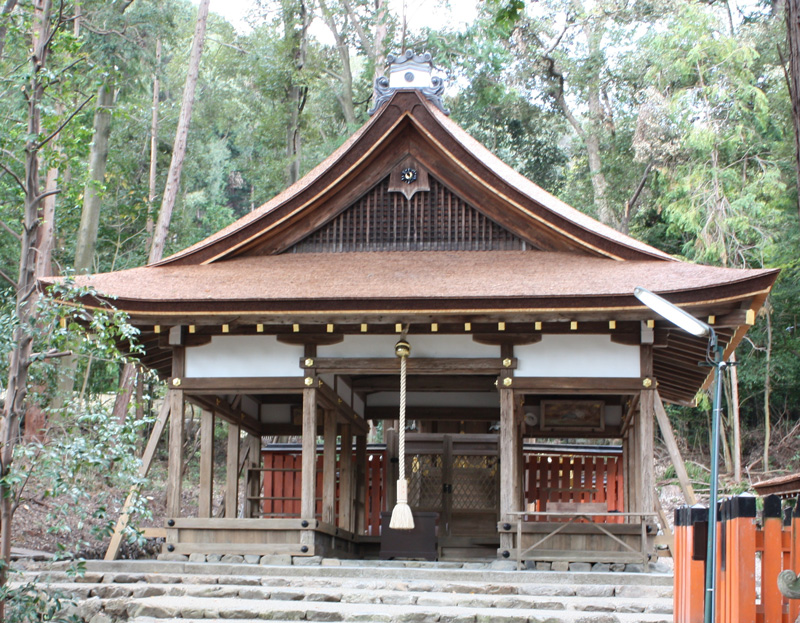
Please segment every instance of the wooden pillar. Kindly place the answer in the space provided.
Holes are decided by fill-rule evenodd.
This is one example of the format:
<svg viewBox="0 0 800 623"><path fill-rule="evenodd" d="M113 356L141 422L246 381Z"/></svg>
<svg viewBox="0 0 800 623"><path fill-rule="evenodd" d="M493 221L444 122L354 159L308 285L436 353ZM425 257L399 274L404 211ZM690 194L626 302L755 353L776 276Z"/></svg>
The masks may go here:
<svg viewBox="0 0 800 623"><path fill-rule="evenodd" d="M514 451L515 461L514 469L515 481L515 496L516 510L521 511L525 509L524 466L524 451L523 444L524 422L524 416L523 405L524 399L521 395L515 397L514 401L515 407L514 420L515 418L515 447Z"/></svg>
<svg viewBox="0 0 800 623"><path fill-rule="evenodd" d="M245 517L253 518L260 517L261 513L261 466L262 461L261 456L261 437L252 434L248 434L248 442L249 446L248 457L248 468L246 474L246 492L247 500Z"/></svg>
<svg viewBox="0 0 800 623"><path fill-rule="evenodd" d="M623 475L623 484L624 502L623 511L632 513L633 509L631 494L631 482L633 478L633 474L631 468L631 459L630 428L624 436L622 441L623 457L622 455Z"/></svg>
<svg viewBox="0 0 800 623"><path fill-rule="evenodd" d="M214 442L214 434L215 416L213 412L206 410L202 410L201 415L200 435L201 439L200 450L199 485L198 518L210 518L212 515L213 493Z"/></svg>
<svg viewBox="0 0 800 623"><path fill-rule="evenodd" d="M399 444L397 432L392 428L385 430L386 456L386 477L385 488L386 492L385 499L386 507L380 510L392 510L396 504L397 494L397 481L399 477Z"/></svg>
<svg viewBox="0 0 800 623"><path fill-rule="evenodd" d="M317 389L312 387L303 390L302 444L301 517L313 523L315 516L316 479L317 431Z"/></svg>
<svg viewBox="0 0 800 623"><path fill-rule="evenodd" d="M639 420L637 427L638 453L640 472L640 487L639 510L645 512L655 512L655 468L654 445L655 396L656 384L653 375L653 344L642 343L641 348L641 363L642 375L645 379L645 387L641 393L639 415Z"/></svg>
<svg viewBox="0 0 800 623"><path fill-rule="evenodd" d="M639 449L638 453L641 477L641 492L639 500L641 512L655 512L655 468L654 445L654 390L643 390L640 405L640 424L637 428L637 433Z"/></svg>
<svg viewBox="0 0 800 623"><path fill-rule="evenodd" d="M168 518L176 518L180 517L183 465L184 417L184 396L183 391L179 389L185 366L185 350L183 346L173 346L172 372L173 382L167 397L170 402L170 417L168 463L168 477L166 497L166 514Z"/></svg>
<svg viewBox="0 0 800 623"><path fill-rule="evenodd" d="M365 534L367 525L367 505L366 501L367 495L367 435L358 435L356 438L356 458L355 462L356 468L355 480L356 484L356 511L355 526L357 534Z"/></svg>
<svg viewBox="0 0 800 623"><path fill-rule="evenodd" d="M226 468L225 511L225 518L236 518L238 514L239 470L240 427L236 425L228 424L228 430Z"/></svg>
<svg viewBox="0 0 800 623"><path fill-rule="evenodd" d="M354 475L356 470L353 459L353 445L350 425L343 425L341 429L341 446L339 466L340 479L339 492L339 513L338 526L350 532L354 532L353 513L355 501Z"/></svg>
<svg viewBox="0 0 800 623"><path fill-rule="evenodd" d="M520 519L509 514L517 509L515 494L516 489L515 480L516 476L515 469L516 462L515 441L517 430L515 423L514 394L512 389L500 389L500 446L499 451L500 457L500 521L515 521ZM513 548L513 533L500 532L500 550L511 552Z"/></svg>
<svg viewBox="0 0 800 623"><path fill-rule="evenodd" d="M336 499L335 495L336 491L337 421L337 413L333 410L325 410L324 411L324 434L323 461L322 522L331 525L335 525Z"/></svg>

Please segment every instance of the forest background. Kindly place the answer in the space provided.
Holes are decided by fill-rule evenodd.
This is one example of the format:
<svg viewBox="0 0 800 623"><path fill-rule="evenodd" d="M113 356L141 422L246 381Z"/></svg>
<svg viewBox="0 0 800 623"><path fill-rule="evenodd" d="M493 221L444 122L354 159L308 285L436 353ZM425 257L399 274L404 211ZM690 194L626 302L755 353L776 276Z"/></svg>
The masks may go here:
<svg viewBox="0 0 800 623"><path fill-rule="evenodd" d="M780 279L738 352L737 379L726 376L725 468L735 489L776 470L796 470L800 464L800 334L798 330L800 246L794 123L784 1L596 0L483 0L470 24L438 28L413 27L382 0L261 0L253 2L246 33L213 12L208 19L185 155L162 253L166 255L195 243L256 208L313 168L368 118L374 79L383 73L386 54L407 49L432 53L438 72L448 80L445 103L455 121L512 167L561 199L617 229L686 260L732 267L781 267ZM30 231L36 236L35 276L117 270L146 264L151 253L181 115L183 90L199 9L187 0L5 0L0 12L0 379L6 379L18 341L21 250ZM47 422L48 434L17 445L17 472L4 468L0 484L10 490L14 509L35 496L23 493L35 463L43 473L37 495L63 501L47 512L71 514L90 473L136 472L135 449L146 421L131 416L149 398L146 388L131 404L129 415L94 399L129 384L109 346L127 333L114 316L94 322L89 338L77 338L80 310L59 311L44 297L28 325L30 365L24 420ZM698 409L669 409L685 454L708 466L709 400L701 394ZM39 199L34 229L26 216L34 172ZM55 26L37 41L36 31L44 17ZM46 48L46 62L30 61ZM736 423L741 423L741 445L737 446Z"/></svg>

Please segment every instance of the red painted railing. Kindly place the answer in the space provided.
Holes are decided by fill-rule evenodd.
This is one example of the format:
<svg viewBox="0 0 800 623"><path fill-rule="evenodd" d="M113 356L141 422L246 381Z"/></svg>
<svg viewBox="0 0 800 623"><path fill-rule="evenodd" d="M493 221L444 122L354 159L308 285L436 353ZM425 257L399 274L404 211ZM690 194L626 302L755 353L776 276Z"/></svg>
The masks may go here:
<svg viewBox="0 0 800 623"><path fill-rule="evenodd" d="M536 506L530 510L547 511L547 502L581 502L606 503L609 512L624 512L624 482L620 452L613 446L608 452L594 451L590 453L582 452L578 449L562 450L532 451L525 453L524 462L526 503ZM599 518L610 523L621 523L623 518ZM538 517L539 521L552 520L546 517Z"/></svg>
<svg viewBox="0 0 800 623"><path fill-rule="evenodd" d="M526 445L524 454L525 496L526 503L534 503L543 509L548 501L570 501L607 502L609 510L623 510L623 476L621 466L621 452L612 446L606 450L588 450L575 447L560 449L538 445ZM301 473L302 456L299 444L272 444L262 452L264 473L263 486L262 516L271 518L300 517ZM365 515L364 535L380 535L380 511L386 510L387 454L383 444L371 444L367 450L365 481ZM317 516L321 516L322 464L322 447L318 446L317 469Z"/></svg>
<svg viewBox="0 0 800 623"><path fill-rule="evenodd" d="M717 529L717 550L716 623L789 623L795 621L800 611L800 601L787 599L778 591L777 576L784 568L796 571L800 568L800 514L797 509L787 509L789 518L784 520L779 497L775 496L765 498L761 521L757 521L756 498L752 496L737 496L721 502ZM704 605L708 510L701 507L683 507L675 510L674 579L674 623L702 623L704 619Z"/></svg>

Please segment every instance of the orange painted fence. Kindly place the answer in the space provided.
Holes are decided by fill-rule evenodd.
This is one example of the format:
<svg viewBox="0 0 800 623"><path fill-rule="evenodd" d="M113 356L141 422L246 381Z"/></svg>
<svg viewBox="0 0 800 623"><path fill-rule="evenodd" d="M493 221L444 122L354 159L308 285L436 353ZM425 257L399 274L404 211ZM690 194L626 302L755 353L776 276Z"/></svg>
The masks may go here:
<svg viewBox="0 0 800 623"><path fill-rule="evenodd" d="M545 449L540 446L533 446L524 455L525 491L525 503L535 505L535 511L547 511L547 502L579 502L606 503L609 512L624 512L624 484L621 447L615 446L590 451L575 447L568 449L551 448ZM600 517L599 521L609 523L622 523L624 518ZM554 521L547 517L537 517L528 520L543 521Z"/></svg>
<svg viewBox="0 0 800 623"><path fill-rule="evenodd" d="M717 550L716 623L792 623L800 612L800 600L786 600L777 588L777 576L783 569L800 570L800 506L787 510L787 520L783 516L780 499L776 496L764 497L764 508L759 522L756 510L756 498L752 496L736 496L720 503L717 531ZM699 506L678 508L675 512L674 575L674 623L702 623L704 619L705 576L708 527L708 509Z"/></svg>
<svg viewBox="0 0 800 623"><path fill-rule="evenodd" d="M621 467L621 448L614 446L595 448L576 446L546 446L542 444L525 444L524 452L525 500L544 509L547 501L570 501L607 502L610 511L623 510L623 473ZM302 453L300 444L271 444L262 451L263 486L262 491L262 516L270 518L300 517L300 510ZM365 480L365 535L380 535L380 512L387 509L386 490L388 460L384 444L368 444ZM316 514L321 516L322 464L322 446L318 446L316 491L317 495ZM606 521L622 522L621 518L602 518ZM337 474L339 469L337 453Z"/></svg>

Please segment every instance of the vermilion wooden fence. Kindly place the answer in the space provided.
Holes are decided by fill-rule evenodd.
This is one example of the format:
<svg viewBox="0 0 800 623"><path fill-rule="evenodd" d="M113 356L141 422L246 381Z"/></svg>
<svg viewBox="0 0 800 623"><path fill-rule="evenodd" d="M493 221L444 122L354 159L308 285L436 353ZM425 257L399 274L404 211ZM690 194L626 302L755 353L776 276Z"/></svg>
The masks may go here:
<svg viewBox="0 0 800 623"><path fill-rule="evenodd" d="M621 464L621 452L612 446L607 452L597 451L589 452L577 450L555 450L526 452L524 460L526 503L535 505L535 511L547 511L547 502L581 502L606 503L609 512L624 511L624 480ZM623 518L597 518L610 523L621 523ZM537 517L530 520L553 521L550 517Z"/></svg>
<svg viewBox="0 0 800 623"><path fill-rule="evenodd" d="M302 455L300 446L295 444L282 444L276 447L269 447L262 452L263 489L262 516L269 518L299 517L301 510L301 477ZM379 534L380 514L385 498L385 477L386 451L382 444L368 447L365 480L365 534ZM322 447L319 445L316 468L316 516L321 516L322 502L320 493L322 489ZM336 485L337 515L338 517L338 479ZM340 457L337 453L337 474L339 470L338 462Z"/></svg>
<svg viewBox="0 0 800 623"><path fill-rule="evenodd" d="M759 523L756 510L756 498L752 496L737 496L721 502L717 530L717 550L716 623L792 623L800 612L800 601L785 599L778 589L777 578L782 569L790 569L796 572L800 569L800 513L796 507L783 516L780 499L776 496L764 497L764 508ZM674 611L675 623L702 623L704 619L704 605L708 510L700 507L683 507L675 510L675 543L674 552L675 568Z"/></svg>
<svg viewBox="0 0 800 623"><path fill-rule="evenodd" d="M607 502L609 510L623 510L623 475L621 467L621 452L616 447L591 451L577 447L560 450L527 444L524 452L525 494L526 503L534 503L543 511L547 501L570 501ZM301 447L297 444L273 444L263 451L263 487L262 516L271 518L300 517L301 471ZM365 480L365 518L364 535L380 535L380 511L386 510L387 454L383 444L372 444L368 447ZM317 515L321 516L322 464L322 446L318 448L317 473ZM610 518L615 522L623 519Z"/></svg>

